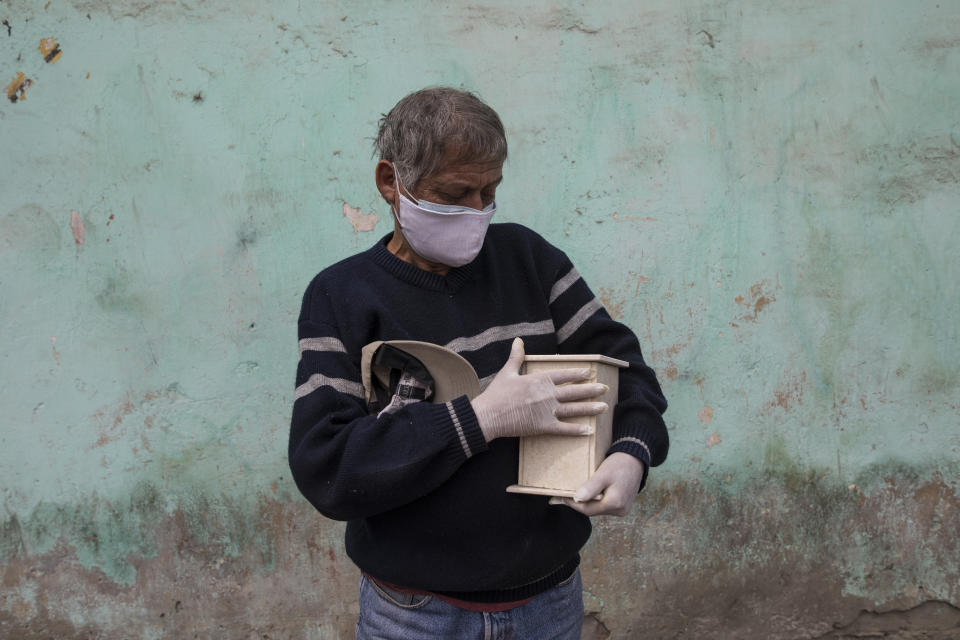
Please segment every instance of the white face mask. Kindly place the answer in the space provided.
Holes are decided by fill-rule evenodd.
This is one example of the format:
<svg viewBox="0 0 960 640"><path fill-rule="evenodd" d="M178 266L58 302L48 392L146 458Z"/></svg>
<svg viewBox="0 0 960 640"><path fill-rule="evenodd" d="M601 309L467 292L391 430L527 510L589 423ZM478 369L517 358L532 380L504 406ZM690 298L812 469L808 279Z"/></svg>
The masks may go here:
<svg viewBox="0 0 960 640"><path fill-rule="evenodd" d="M400 180L395 168L398 183L399 202L395 213L405 238L415 252L426 260L452 267L459 267L469 263L476 257L482 247L486 231L497 208L495 201L481 211L467 207L432 203L421 199L417 204L399 192Z"/></svg>

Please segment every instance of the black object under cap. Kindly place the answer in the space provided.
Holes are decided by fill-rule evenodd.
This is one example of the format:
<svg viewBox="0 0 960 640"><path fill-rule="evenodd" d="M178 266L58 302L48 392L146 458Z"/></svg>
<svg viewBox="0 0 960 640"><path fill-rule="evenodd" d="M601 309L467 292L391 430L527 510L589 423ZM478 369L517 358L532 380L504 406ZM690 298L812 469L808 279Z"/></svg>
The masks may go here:
<svg viewBox="0 0 960 640"><path fill-rule="evenodd" d="M371 375L371 384L373 388L374 397L369 404L371 412L378 413L391 404L394 395L415 400L425 400L427 396L427 390L433 391L435 385L434 380L427 368L419 359L409 353L385 343L377 348L371 359L371 364L377 366L390 369L389 388L384 385L379 377L375 375ZM418 387L401 383L404 372L412 376L424 386Z"/></svg>

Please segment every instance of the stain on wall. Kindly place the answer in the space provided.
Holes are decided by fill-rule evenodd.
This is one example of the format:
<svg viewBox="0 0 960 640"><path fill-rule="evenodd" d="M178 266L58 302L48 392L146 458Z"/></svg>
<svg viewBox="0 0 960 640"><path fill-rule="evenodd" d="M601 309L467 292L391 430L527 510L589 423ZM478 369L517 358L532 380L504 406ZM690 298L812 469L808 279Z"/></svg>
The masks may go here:
<svg viewBox="0 0 960 640"><path fill-rule="evenodd" d="M511 146L496 220L525 223L565 250L614 317L634 328L668 395L671 451L626 519L599 519L583 555L587 638L947 638L960 636L960 498L960 323L959 280L960 102L960 6L938 1L861 3L668 1L561 4L491 2L471 7L281 2L0 2L0 65L10 79L0 113L0 332L4 338L0 465L0 636L14 638L239 637L352 638L358 574L343 552L343 525L322 518L297 494L285 464L296 349L296 320L304 287L319 269L372 245L393 217L375 189L370 145L378 117L404 93L428 84L462 85L478 92L501 112Z"/></svg>
<svg viewBox="0 0 960 640"><path fill-rule="evenodd" d="M703 477L699 482L659 485L628 520L604 519L588 546L583 567L587 609L618 637L749 637L754 638L955 637L960 626L955 569L938 561L957 550L949 529L960 524L960 503L954 489L946 489L943 476L920 477L910 468L884 465L865 469L857 479L860 492L836 485L827 469L778 468L764 471L745 481L743 471L733 471L734 479ZM920 533L941 551L916 552L903 541ZM631 611L626 604L635 599L656 604L656 610ZM898 593L880 604L878 593Z"/></svg>

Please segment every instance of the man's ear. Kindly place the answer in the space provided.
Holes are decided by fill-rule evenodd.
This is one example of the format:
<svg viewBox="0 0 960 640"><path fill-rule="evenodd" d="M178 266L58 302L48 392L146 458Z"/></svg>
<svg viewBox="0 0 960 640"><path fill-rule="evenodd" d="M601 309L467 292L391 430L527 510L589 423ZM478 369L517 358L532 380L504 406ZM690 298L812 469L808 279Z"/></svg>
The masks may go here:
<svg viewBox="0 0 960 640"><path fill-rule="evenodd" d="M397 187L396 176L392 162L384 160L379 160L375 167L375 180L377 188L381 195L388 204L392 206L397 199Z"/></svg>

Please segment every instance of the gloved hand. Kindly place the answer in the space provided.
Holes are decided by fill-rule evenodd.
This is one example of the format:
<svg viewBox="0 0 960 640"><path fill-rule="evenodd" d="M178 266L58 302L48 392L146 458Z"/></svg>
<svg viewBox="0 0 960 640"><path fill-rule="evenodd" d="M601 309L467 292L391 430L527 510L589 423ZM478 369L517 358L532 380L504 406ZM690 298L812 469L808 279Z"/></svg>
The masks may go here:
<svg viewBox="0 0 960 640"><path fill-rule="evenodd" d="M645 470L644 462L626 453L614 452L605 459L591 477L577 489L573 498L565 498L555 497L550 499L550 504L563 504L588 516L607 515L623 516L627 514L638 493Z"/></svg>
<svg viewBox="0 0 960 640"><path fill-rule="evenodd" d="M608 406L603 402L583 402L606 392L606 386L598 383L576 383L589 378L590 368L561 369L524 375L519 375L524 356L523 340L515 338L507 362L490 383L486 390L471 401L479 424L487 443L498 437L515 437L546 434L571 435L589 435L593 431L589 425L562 422L557 419L597 415L607 410Z"/></svg>

